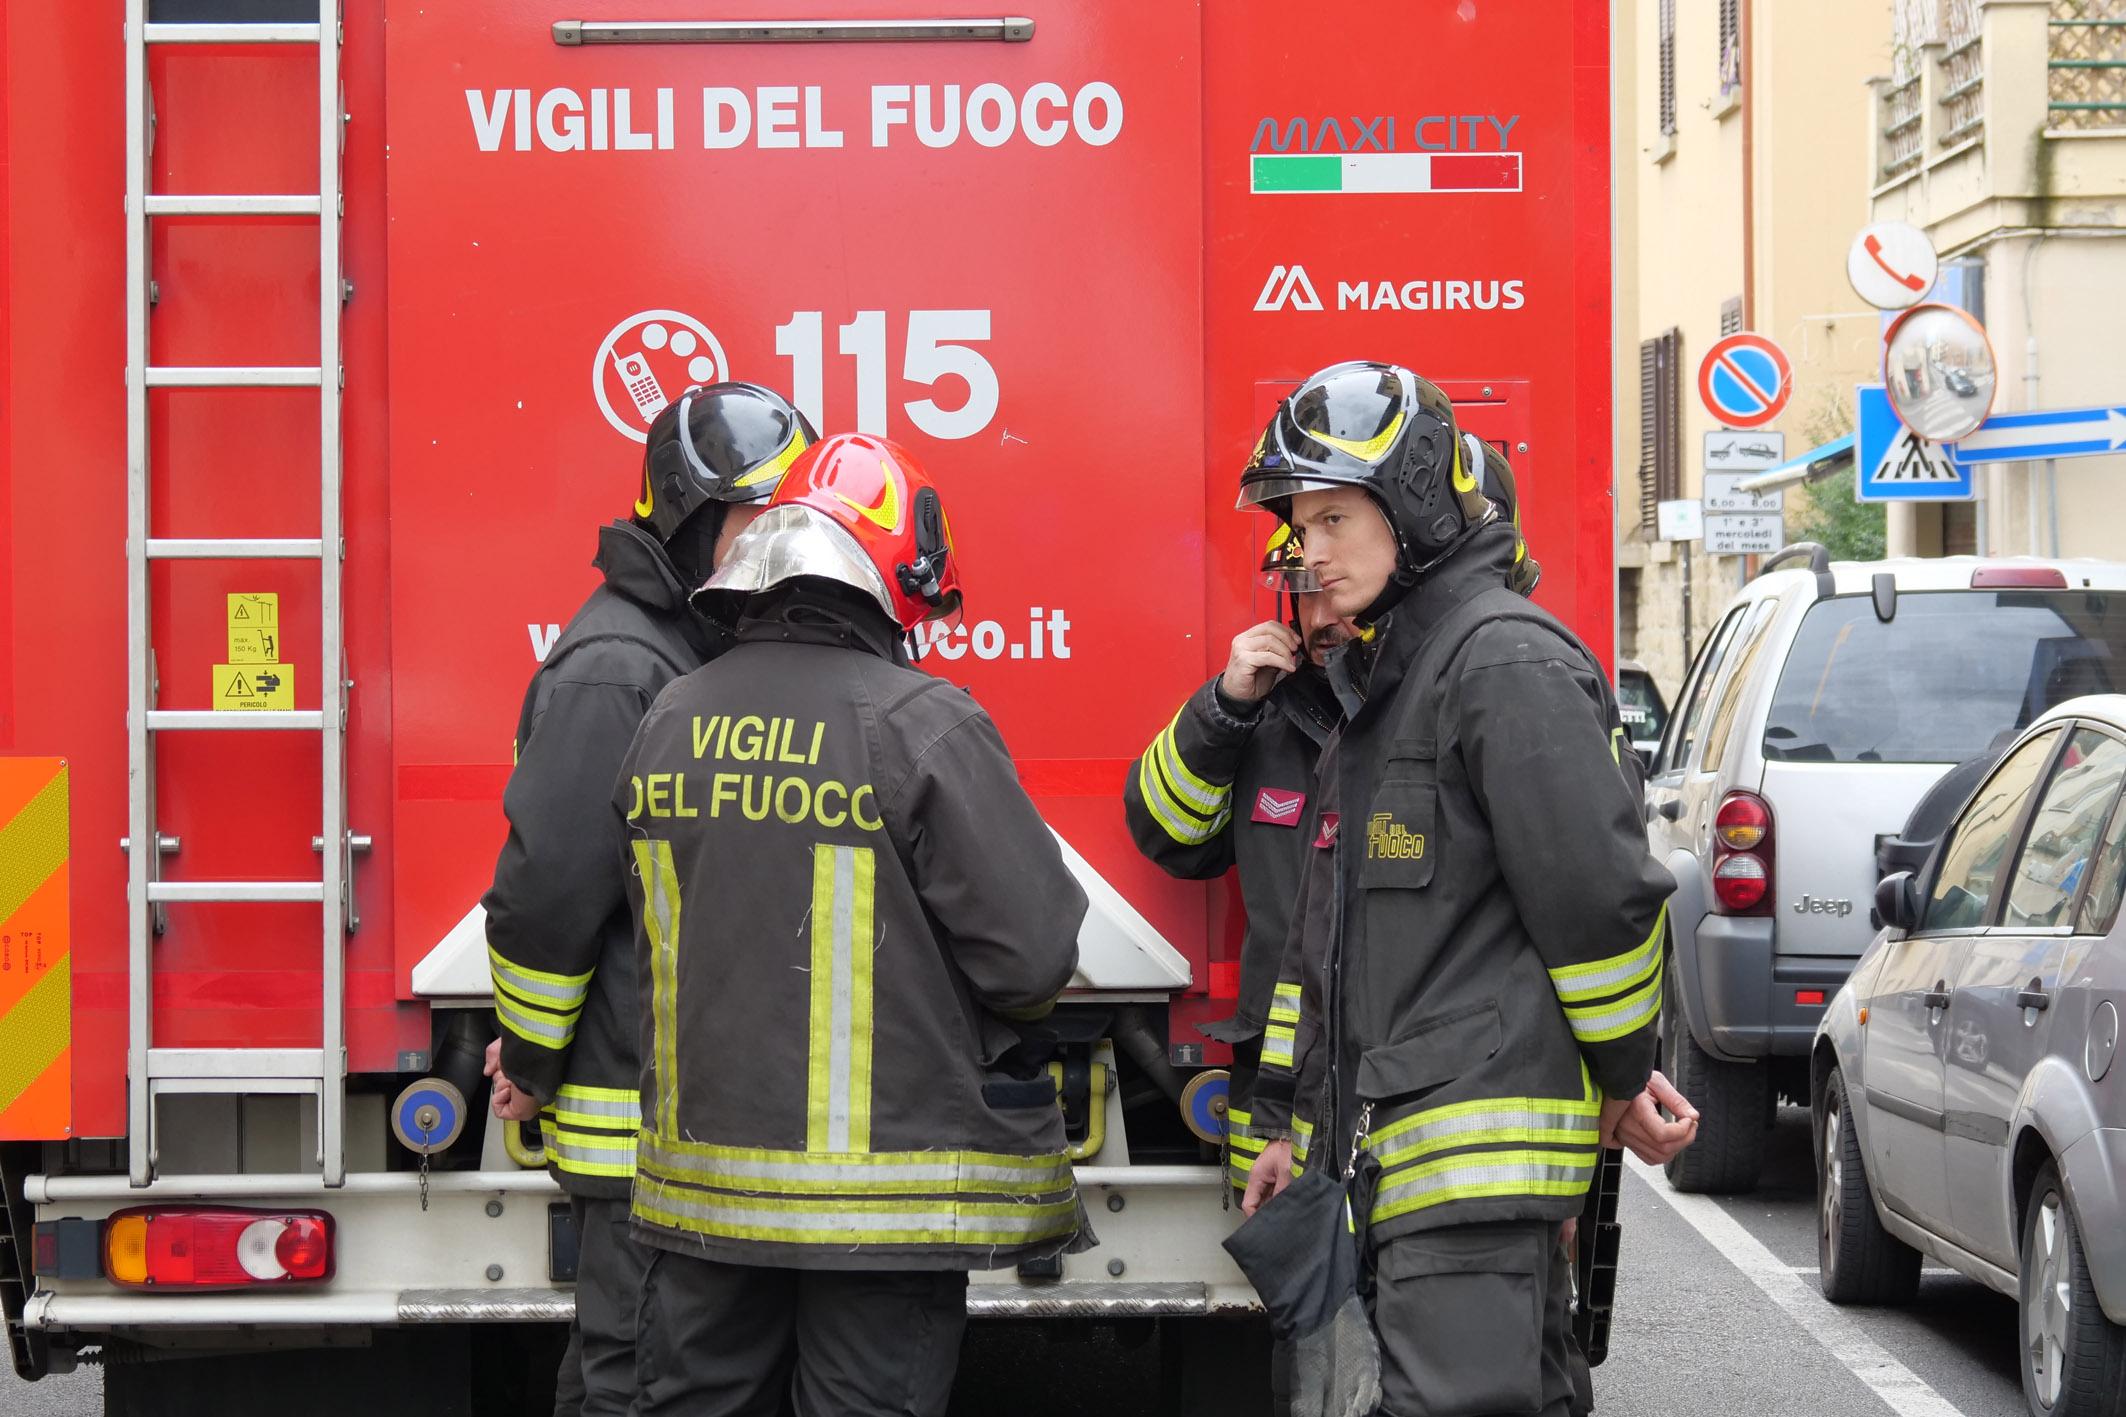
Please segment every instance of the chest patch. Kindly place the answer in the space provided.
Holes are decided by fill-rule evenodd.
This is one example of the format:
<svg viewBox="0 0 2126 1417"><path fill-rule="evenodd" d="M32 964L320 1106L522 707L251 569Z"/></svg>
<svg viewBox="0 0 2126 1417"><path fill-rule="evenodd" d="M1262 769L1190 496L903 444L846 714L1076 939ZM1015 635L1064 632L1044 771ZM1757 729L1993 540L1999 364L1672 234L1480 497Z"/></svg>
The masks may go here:
<svg viewBox="0 0 2126 1417"><path fill-rule="evenodd" d="M1291 828L1296 828L1300 823L1306 794L1265 787L1259 790L1250 819L1255 822Z"/></svg>
<svg viewBox="0 0 2126 1417"><path fill-rule="evenodd" d="M1327 849L1335 846L1339 827L1339 814L1334 812L1323 812L1320 817L1319 830L1313 846L1317 848Z"/></svg>

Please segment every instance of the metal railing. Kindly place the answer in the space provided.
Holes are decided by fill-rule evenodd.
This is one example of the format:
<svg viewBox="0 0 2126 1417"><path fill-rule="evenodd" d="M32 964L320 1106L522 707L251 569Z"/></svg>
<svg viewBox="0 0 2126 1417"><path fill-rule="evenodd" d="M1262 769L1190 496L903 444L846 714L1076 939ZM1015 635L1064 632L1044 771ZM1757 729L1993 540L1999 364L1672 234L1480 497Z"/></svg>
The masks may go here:
<svg viewBox="0 0 2126 1417"><path fill-rule="evenodd" d="M2053 0L2048 28L2048 126L2057 129L2126 129L2126 0Z"/></svg>
<svg viewBox="0 0 2126 1417"><path fill-rule="evenodd" d="M1984 45L1978 0L1945 0L1942 13L1944 46L1939 75L1941 115L1938 145L1947 148L1981 137L1984 127Z"/></svg>

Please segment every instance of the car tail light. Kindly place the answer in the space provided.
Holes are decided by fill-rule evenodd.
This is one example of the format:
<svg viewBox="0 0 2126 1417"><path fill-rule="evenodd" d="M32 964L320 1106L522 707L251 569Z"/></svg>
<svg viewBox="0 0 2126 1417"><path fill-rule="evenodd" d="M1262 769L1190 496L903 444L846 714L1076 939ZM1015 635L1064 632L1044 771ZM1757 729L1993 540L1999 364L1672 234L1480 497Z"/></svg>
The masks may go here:
<svg viewBox="0 0 2126 1417"><path fill-rule="evenodd" d="M1973 589L2021 588L2066 589L2068 582L2063 572L2056 568L2036 566L1981 566L1973 572L1970 584Z"/></svg>
<svg viewBox="0 0 2126 1417"><path fill-rule="evenodd" d="M331 1279L333 1268L332 1219L327 1213L311 1211L267 1211L225 1208L149 1207L117 1212L104 1223L105 1276L122 1287L190 1291L315 1283Z"/></svg>
<svg viewBox="0 0 2126 1417"><path fill-rule="evenodd" d="M1721 802L1713 820L1716 849L1713 873L1713 887L1719 913L1730 915L1764 915L1772 912L1772 818L1768 805L1756 794L1740 791L1729 793Z"/></svg>

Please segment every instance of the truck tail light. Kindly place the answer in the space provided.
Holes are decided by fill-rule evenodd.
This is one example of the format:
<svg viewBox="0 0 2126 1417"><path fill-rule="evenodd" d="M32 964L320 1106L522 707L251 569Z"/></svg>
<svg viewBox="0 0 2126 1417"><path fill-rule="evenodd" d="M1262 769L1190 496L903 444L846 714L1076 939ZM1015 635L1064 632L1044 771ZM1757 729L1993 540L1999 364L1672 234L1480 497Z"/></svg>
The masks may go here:
<svg viewBox="0 0 2126 1417"><path fill-rule="evenodd" d="M1713 888L1720 913L1731 915L1766 915L1772 910L1772 818L1768 805L1754 793L1730 792L1721 802L1715 816L1716 855L1713 872Z"/></svg>
<svg viewBox="0 0 2126 1417"><path fill-rule="evenodd" d="M2053 567L2011 566L1982 566L1973 571L1970 584L1972 589L2027 588L2050 589L2066 589L2068 582L2063 572Z"/></svg>
<svg viewBox="0 0 2126 1417"><path fill-rule="evenodd" d="M329 1281L333 1271L332 1219L327 1213L312 1211L270 1211L226 1208L146 1207L117 1212L104 1223L105 1276L127 1288L193 1291Z"/></svg>

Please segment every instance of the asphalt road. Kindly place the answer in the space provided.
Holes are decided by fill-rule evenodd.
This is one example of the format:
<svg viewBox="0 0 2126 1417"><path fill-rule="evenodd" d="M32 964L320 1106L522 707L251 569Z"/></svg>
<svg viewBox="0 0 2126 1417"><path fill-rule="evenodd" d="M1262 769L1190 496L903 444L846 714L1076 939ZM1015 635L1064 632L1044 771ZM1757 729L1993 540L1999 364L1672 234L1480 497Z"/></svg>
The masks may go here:
<svg viewBox="0 0 2126 1417"><path fill-rule="evenodd" d="M1813 1417L2018 1417L2025 1411L2018 1378L2014 1305L1952 1272L1927 1272L1916 1304L1902 1311L1837 1309L1821 1300L1815 1271L1814 1186L1807 1114L1783 1108L1775 1127L1765 1185L1754 1195L1735 1198L1672 1198L1659 1174L1629 1170L1621 1210L1624 1232L1615 1332L1608 1361L1596 1371L1598 1410L1613 1417L1695 1417L1722 1412L1806 1413ZM978 1326L963 1368L957 1411L1081 1417L1183 1417L1199 1410L1240 1417L1251 1405L1223 1398L1176 1404L1161 1383L1157 1338L1144 1329L1106 1331L1065 1339ZM100 1411L99 1373L86 1370L29 1387L0 1375L0 1413L7 1417L86 1417Z"/></svg>

